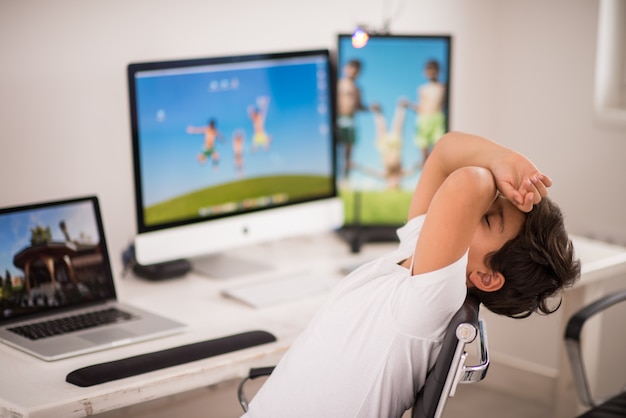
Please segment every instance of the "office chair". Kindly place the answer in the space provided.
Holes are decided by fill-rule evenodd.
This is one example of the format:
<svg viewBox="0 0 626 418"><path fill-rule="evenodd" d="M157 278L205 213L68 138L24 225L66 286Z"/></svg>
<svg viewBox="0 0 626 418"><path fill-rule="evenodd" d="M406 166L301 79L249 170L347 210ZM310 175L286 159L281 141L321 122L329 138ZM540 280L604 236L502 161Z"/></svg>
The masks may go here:
<svg viewBox="0 0 626 418"><path fill-rule="evenodd" d="M626 290L611 293L585 306L572 315L568 321L565 332L565 343L578 397L583 405L590 407L588 411L578 417L581 418L599 418L626 417L626 392L622 392L606 400L595 399L591 393L583 359L581 347L581 332L586 321L597 314L618 303L626 301Z"/></svg>
<svg viewBox="0 0 626 418"><path fill-rule="evenodd" d="M454 396L458 383L473 383L482 380L486 375L489 365L489 359L486 330L484 322L479 319L479 310L480 302L476 297L468 295L464 303L454 316L448 326L437 361L427 375L424 385L417 394L412 413L412 418L441 418L448 399ZM478 336L480 363L475 366L466 366L465 364L468 354L465 349L467 345L475 341Z"/></svg>
<svg viewBox="0 0 626 418"><path fill-rule="evenodd" d="M480 303L477 298L468 295L463 305L453 317L448 326L437 361L427 375L424 385L418 393L412 411L412 418L441 418L448 398L454 396L458 383L473 383L482 380L486 375L489 364L489 359L485 325L479 318L479 307ZM248 402L244 392L245 383L249 380L271 374L273 367L251 369L249 375L241 381L238 390L238 398L244 411L248 410ZM478 336L480 363L475 366L466 366L465 364L468 354L465 347L475 341Z"/></svg>

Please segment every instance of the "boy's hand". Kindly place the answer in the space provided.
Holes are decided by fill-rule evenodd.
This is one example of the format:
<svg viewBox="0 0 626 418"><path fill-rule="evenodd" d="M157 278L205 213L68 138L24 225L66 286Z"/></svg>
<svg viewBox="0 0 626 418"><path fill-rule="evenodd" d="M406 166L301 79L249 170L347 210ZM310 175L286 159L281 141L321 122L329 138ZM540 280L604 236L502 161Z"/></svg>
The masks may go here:
<svg viewBox="0 0 626 418"><path fill-rule="evenodd" d="M552 185L552 180L546 175L540 172L533 163L521 154L514 152L510 152L505 158L497 159L493 166L492 170L498 190L519 209L524 212L530 212L534 204L539 203L548 193L547 188Z"/></svg>

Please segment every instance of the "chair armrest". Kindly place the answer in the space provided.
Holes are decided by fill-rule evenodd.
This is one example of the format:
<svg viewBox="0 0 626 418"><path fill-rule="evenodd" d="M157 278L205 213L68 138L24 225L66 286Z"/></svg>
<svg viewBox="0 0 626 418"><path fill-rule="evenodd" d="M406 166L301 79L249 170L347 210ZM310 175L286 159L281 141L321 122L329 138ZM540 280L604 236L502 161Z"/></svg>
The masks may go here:
<svg viewBox="0 0 626 418"><path fill-rule="evenodd" d="M595 406L596 404L591 394L583 360L580 342L582 330L586 321L610 307L618 303L626 300L626 290L612 293L600 298L584 307L571 316L567 323L564 337L565 339L565 344L568 355L577 392L580 400L584 405L591 406Z"/></svg>
<svg viewBox="0 0 626 418"><path fill-rule="evenodd" d="M265 376L269 376L272 372L276 366L268 366L270 367L252 368L249 371L249 375L242 379L238 387L237 393L238 399L242 408L244 412L247 412L249 405L248 400L244 392L244 387L247 381L255 379L259 377Z"/></svg>
<svg viewBox="0 0 626 418"><path fill-rule="evenodd" d="M474 383L482 380L486 376L489 365L489 359L486 328L484 321L478 319L476 323L465 322L458 325L455 334L458 341L455 353L451 363L449 372L444 384L434 415L435 418L441 417L447 403L447 399L454 396L459 383ZM466 350L467 345L472 343L478 338L480 361L478 365L470 366L466 366L465 363L468 354Z"/></svg>
<svg viewBox="0 0 626 418"><path fill-rule="evenodd" d="M479 364L472 366L464 366L462 378L460 379L459 383L472 383L480 381L484 379L487 373L490 362L487 337L486 326L485 322L483 320L479 320L478 325L478 338L480 360Z"/></svg>
<svg viewBox="0 0 626 418"><path fill-rule="evenodd" d="M622 301L626 300L626 290L612 293L600 298L584 307L575 313L568 321L565 334L565 340L580 340L580 336L584 323L593 316L614 305Z"/></svg>

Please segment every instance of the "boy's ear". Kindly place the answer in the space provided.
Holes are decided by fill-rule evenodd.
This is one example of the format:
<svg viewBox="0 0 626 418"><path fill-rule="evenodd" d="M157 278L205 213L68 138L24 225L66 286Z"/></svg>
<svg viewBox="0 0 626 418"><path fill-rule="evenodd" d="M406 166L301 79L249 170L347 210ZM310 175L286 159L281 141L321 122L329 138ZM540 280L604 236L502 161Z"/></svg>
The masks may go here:
<svg viewBox="0 0 626 418"><path fill-rule="evenodd" d="M489 272L487 273L478 271L474 271L470 273L469 278L472 284L477 288L482 291L487 292L493 292L498 290L502 288L504 284L505 280L504 276L500 273Z"/></svg>

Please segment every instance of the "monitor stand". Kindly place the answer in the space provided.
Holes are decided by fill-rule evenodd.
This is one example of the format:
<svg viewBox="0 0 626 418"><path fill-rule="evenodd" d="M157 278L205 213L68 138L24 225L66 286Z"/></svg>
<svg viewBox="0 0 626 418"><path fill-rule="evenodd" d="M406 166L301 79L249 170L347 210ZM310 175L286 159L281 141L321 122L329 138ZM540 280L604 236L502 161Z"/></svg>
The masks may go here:
<svg viewBox="0 0 626 418"><path fill-rule="evenodd" d="M199 274L212 278L223 279L246 276L253 274L264 273L273 270L273 266L244 258L226 254L219 253L191 259L192 270Z"/></svg>

